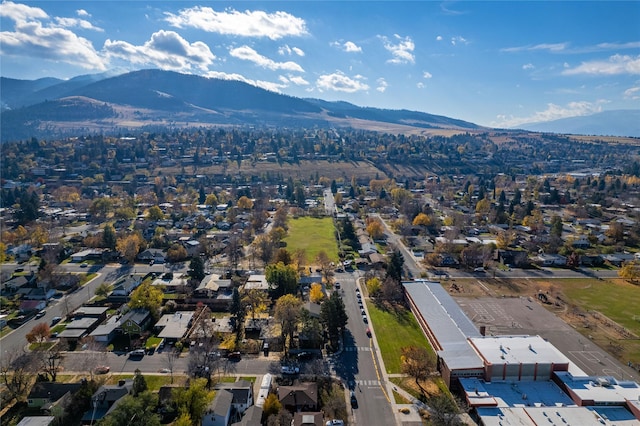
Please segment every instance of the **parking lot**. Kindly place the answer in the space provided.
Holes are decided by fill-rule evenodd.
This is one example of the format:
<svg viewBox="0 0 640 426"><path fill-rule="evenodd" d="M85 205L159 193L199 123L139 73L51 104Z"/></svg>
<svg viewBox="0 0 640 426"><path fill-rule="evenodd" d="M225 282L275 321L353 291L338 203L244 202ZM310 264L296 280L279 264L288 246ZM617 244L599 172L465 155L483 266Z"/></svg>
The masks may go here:
<svg viewBox="0 0 640 426"><path fill-rule="evenodd" d="M480 298L454 297L464 312L478 327L486 326L486 335L539 335L550 342L581 369L589 375L605 375L614 377L621 380L640 380L640 376L637 372L615 360L603 350L563 321L532 298L525 297L507 298Z"/></svg>

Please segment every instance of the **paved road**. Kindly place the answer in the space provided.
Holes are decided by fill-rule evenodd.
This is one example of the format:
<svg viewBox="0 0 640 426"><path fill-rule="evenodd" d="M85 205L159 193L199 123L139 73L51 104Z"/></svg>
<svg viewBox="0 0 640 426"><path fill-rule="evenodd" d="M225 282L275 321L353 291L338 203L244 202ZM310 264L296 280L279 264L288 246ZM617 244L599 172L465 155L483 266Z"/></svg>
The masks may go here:
<svg viewBox="0 0 640 426"><path fill-rule="evenodd" d="M346 385L354 390L358 404L350 412L353 424L372 425L386 425L395 424L395 418L389 401L383 389L382 377L376 368L381 364L374 347L374 342L366 336L366 331L368 325L363 322L361 313L357 303L355 274L337 274L335 279L343 285L341 291L349 319L342 353L333 360L333 371Z"/></svg>

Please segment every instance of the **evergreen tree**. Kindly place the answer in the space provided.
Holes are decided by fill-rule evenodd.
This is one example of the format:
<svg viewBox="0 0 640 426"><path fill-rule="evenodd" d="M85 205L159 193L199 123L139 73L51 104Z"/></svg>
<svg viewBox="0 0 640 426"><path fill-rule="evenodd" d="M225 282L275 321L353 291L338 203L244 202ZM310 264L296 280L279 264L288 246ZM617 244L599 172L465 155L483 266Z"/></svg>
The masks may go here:
<svg viewBox="0 0 640 426"><path fill-rule="evenodd" d="M195 256L191 261L189 267L189 276L194 280L200 282L205 276L204 262L200 256Z"/></svg>

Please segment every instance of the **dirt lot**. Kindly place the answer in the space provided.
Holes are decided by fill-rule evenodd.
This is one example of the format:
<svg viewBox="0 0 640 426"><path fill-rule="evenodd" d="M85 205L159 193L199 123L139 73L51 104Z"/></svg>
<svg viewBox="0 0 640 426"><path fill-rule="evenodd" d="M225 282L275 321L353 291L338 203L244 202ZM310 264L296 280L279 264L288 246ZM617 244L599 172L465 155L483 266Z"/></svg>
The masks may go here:
<svg viewBox="0 0 640 426"><path fill-rule="evenodd" d="M601 312L585 308L585 301L578 300L580 292L576 292L576 283L561 280L541 281L535 280L457 279L442 282L475 325L487 327L487 334L538 334L552 343L588 374L605 374L620 378L640 380L639 370L640 366L640 341L634 328L621 325ZM626 290L610 282L612 290L606 288L602 291ZM586 291L590 282L582 281Z"/></svg>

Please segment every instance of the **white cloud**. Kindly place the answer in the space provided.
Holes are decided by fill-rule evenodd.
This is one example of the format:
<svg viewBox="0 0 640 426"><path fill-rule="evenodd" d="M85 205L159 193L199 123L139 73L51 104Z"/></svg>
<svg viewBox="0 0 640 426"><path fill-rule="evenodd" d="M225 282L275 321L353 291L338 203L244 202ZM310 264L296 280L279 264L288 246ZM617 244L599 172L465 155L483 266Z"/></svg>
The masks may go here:
<svg viewBox="0 0 640 426"><path fill-rule="evenodd" d="M308 34L305 20L294 16L286 12L279 11L274 13L269 13L262 11L248 11L240 12L233 9L227 9L221 13L209 7L197 6L181 10L177 15L166 12L166 21L178 28L192 27L205 31L219 34L252 37L265 37L276 40L286 36L300 36Z"/></svg>
<svg viewBox="0 0 640 426"><path fill-rule="evenodd" d="M565 42L561 43L545 43L534 45L523 46L504 48L500 51L507 52L535 51L541 50L545 50L556 53L563 51L567 48L569 44Z"/></svg>
<svg viewBox="0 0 640 426"><path fill-rule="evenodd" d="M628 89L624 91L624 97L627 99L637 100L640 99L640 86L636 86Z"/></svg>
<svg viewBox="0 0 640 426"><path fill-rule="evenodd" d="M104 32L103 28L96 27L90 22L84 19L72 18L56 17L55 20L57 24L63 27L71 28L75 27L88 30L92 30L100 32Z"/></svg>
<svg viewBox="0 0 640 426"><path fill-rule="evenodd" d="M0 32L0 54L4 55L19 56L62 62L78 66L86 69L103 71L107 69L105 61L95 49L90 41L77 35L68 29L51 26L45 26L39 21L27 21L32 18L48 17L40 13L40 9L27 7L22 5L5 7L8 3L2 3L0 10L0 15L17 19L13 32L9 31Z"/></svg>
<svg viewBox="0 0 640 426"><path fill-rule="evenodd" d="M439 35L436 37L437 42L438 41L442 41L443 39L443 37Z"/></svg>
<svg viewBox="0 0 640 426"><path fill-rule="evenodd" d="M416 85L416 86L418 89L422 89L426 87L426 85L422 82L418 82Z"/></svg>
<svg viewBox="0 0 640 426"><path fill-rule="evenodd" d="M388 84L384 78L380 78L376 80L378 87L376 87L376 90L381 93L384 93L386 90L388 86Z"/></svg>
<svg viewBox="0 0 640 426"><path fill-rule="evenodd" d="M423 74L423 78L427 79L431 79L433 77L431 73L427 71L424 71Z"/></svg>
<svg viewBox="0 0 640 426"><path fill-rule="evenodd" d="M76 12L78 16L87 17L91 17L91 13L90 15L86 10L82 9L78 9Z"/></svg>
<svg viewBox="0 0 640 426"><path fill-rule="evenodd" d="M38 19L46 19L50 17L47 14L43 9L15 3L8 1L6 1L1 3L0 12L0 17L3 17L11 19L16 22L23 22Z"/></svg>
<svg viewBox="0 0 640 426"><path fill-rule="evenodd" d="M403 37L397 34L394 34L394 38L399 42L395 43L395 44L385 36L378 36L383 42L384 48L392 54L393 58L388 60L387 63L399 64L414 63L415 59L413 52L415 48L415 44L409 36Z"/></svg>
<svg viewBox="0 0 640 426"><path fill-rule="evenodd" d="M306 86L310 84L310 83L300 76L289 75L288 78L290 82L299 86Z"/></svg>
<svg viewBox="0 0 640 426"><path fill-rule="evenodd" d="M460 44L468 44L468 42L465 38L460 36L456 36L451 38L451 44L455 46L455 45Z"/></svg>
<svg viewBox="0 0 640 426"><path fill-rule="evenodd" d="M359 91L365 91L369 89L369 86L365 83L361 82L359 78L350 78L340 71L334 72L336 73L320 75L316 82L319 91L330 90L349 93L353 93Z"/></svg>
<svg viewBox="0 0 640 426"><path fill-rule="evenodd" d="M255 80L249 79L240 74L234 73L228 73L216 71L210 71L203 76L209 78L213 78L225 80L235 81L239 81L258 87L271 91L280 93L282 89L289 86L286 84L278 84L278 83L260 80Z"/></svg>
<svg viewBox="0 0 640 426"><path fill-rule="evenodd" d="M353 53L357 53L362 52L362 48L351 41L346 41L342 46L344 51L346 52Z"/></svg>
<svg viewBox="0 0 640 426"><path fill-rule="evenodd" d="M140 46L134 45L124 41L105 40L104 51L111 57L117 57L133 64L148 66L156 66L162 69L188 72L194 68L206 71L216 58L205 43L199 42L189 43L176 32L160 30L152 35L149 41Z"/></svg>
<svg viewBox="0 0 640 426"><path fill-rule="evenodd" d="M531 63L526 63L528 64L524 64L522 67L523 70L530 70L535 68L535 66Z"/></svg>
<svg viewBox="0 0 640 426"><path fill-rule="evenodd" d="M283 45L285 46L281 46L278 50L279 55L290 55L295 54L299 56L305 56L305 52L301 49L297 47L290 47L287 45Z"/></svg>
<svg viewBox="0 0 640 426"><path fill-rule="evenodd" d="M300 72L304 72L304 69L296 63L291 61L283 62L277 62L260 54L251 47L245 45L240 47L231 49L230 51L230 55L236 58L252 62L261 67L272 70L284 70Z"/></svg>
<svg viewBox="0 0 640 426"><path fill-rule="evenodd" d="M562 73L564 75L576 75L580 74L603 75L614 75L627 74L636 75L640 74L640 55L636 56L624 55L614 55L605 60L599 60L583 62L577 67L565 69Z"/></svg>
<svg viewBox="0 0 640 426"><path fill-rule="evenodd" d="M602 111L602 106L606 101L601 100L594 103L585 101L571 102L564 107L551 103L547 104L547 109L543 111L539 111L528 117L516 117L509 115L498 115L497 118L499 120L490 124L495 127L507 128L520 126L526 124L551 121L570 117L590 115Z"/></svg>

